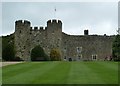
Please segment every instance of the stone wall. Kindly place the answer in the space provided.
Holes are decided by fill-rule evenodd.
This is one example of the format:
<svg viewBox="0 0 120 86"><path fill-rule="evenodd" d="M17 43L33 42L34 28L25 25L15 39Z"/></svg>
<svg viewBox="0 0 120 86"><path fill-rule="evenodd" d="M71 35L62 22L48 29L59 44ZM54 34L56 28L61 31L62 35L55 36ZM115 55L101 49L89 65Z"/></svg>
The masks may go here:
<svg viewBox="0 0 120 86"><path fill-rule="evenodd" d="M63 33L63 34L62 38L66 40L63 40L62 45L63 43L63 52L64 57L71 58L74 60L93 60L93 58L91 57L96 56L97 59L95 60L104 60L106 56L107 57L113 56L112 55L112 42L114 38L115 37L110 36L106 36L92 35L78 36L72 35L68 35Z"/></svg>
<svg viewBox="0 0 120 86"><path fill-rule="evenodd" d="M30 55L31 51L35 46L39 45L44 49L45 53L49 56L51 49L56 48L57 48L60 50L63 61L64 59L69 60L69 58L72 58L72 60L93 60L93 59L95 55L95 59L94 60L103 60L106 58L104 57L111 56L112 54L112 42L114 37L113 36L109 36L89 35L88 34L88 30L86 30L85 32L87 31L87 33L84 34L86 35L78 35L80 36L73 35L69 35L62 32L62 22L59 20L48 20L47 23L47 27L31 27L31 23L30 22L25 20L26 21L18 20L15 24L15 40L16 56L20 57L21 58L26 61L30 61Z"/></svg>

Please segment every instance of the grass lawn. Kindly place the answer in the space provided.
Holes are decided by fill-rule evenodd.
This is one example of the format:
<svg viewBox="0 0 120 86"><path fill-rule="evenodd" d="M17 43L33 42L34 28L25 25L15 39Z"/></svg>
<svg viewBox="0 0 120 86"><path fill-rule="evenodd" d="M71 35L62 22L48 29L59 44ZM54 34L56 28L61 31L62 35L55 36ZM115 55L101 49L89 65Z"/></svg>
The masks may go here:
<svg viewBox="0 0 120 86"><path fill-rule="evenodd" d="M3 77L2 78L3 84L118 84L118 62L25 62L27 63L23 63L12 65L7 66L3 67L2 72Z"/></svg>

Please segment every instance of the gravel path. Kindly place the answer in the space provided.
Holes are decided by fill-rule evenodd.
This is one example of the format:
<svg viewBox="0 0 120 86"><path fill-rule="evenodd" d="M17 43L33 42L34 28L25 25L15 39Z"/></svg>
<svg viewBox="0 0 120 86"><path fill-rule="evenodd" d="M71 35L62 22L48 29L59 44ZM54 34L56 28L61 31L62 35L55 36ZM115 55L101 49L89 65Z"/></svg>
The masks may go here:
<svg viewBox="0 0 120 86"><path fill-rule="evenodd" d="M14 64L23 63L21 62L0 62L0 67L1 67Z"/></svg>

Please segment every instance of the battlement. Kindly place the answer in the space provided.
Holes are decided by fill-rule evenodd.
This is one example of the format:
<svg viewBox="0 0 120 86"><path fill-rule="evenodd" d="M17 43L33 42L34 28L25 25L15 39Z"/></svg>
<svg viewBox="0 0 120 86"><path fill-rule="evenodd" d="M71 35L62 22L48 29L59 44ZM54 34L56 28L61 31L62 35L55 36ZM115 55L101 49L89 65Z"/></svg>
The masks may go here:
<svg viewBox="0 0 120 86"><path fill-rule="evenodd" d="M30 31L43 31L47 28L45 27L38 27L34 26L36 27L30 27Z"/></svg>
<svg viewBox="0 0 120 86"><path fill-rule="evenodd" d="M44 27L40 27L40 30L44 30Z"/></svg>
<svg viewBox="0 0 120 86"><path fill-rule="evenodd" d="M59 20L53 19L54 20L49 20L48 19L47 24L54 24L52 23L61 24L63 23Z"/></svg>
<svg viewBox="0 0 120 86"><path fill-rule="evenodd" d="M34 30L37 31L38 29L38 27L34 27Z"/></svg>
<svg viewBox="0 0 120 86"><path fill-rule="evenodd" d="M17 25L25 25L30 26L31 23L27 20L22 21L24 20L18 20L14 23Z"/></svg>

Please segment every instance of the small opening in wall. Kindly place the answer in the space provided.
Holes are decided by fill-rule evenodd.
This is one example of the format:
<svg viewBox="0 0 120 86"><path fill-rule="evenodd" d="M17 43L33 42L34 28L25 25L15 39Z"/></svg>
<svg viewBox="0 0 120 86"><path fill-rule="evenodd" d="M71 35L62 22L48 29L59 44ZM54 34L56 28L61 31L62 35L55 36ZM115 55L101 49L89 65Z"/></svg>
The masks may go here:
<svg viewBox="0 0 120 86"><path fill-rule="evenodd" d="M62 39L58 38L58 42L59 41Z"/></svg>
<svg viewBox="0 0 120 86"><path fill-rule="evenodd" d="M81 60L82 58L82 54L78 55L78 60Z"/></svg>
<svg viewBox="0 0 120 86"><path fill-rule="evenodd" d="M24 48L25 50L25 45Z"/></svg>
<svg viewBox="0 0 120 86"><path fill-rule="evenodd" d="M36 41L39 42L39 40Z"/></svg>
<svg viewBox="0 0 120 86"><path fill-rule="evenodd" d="M92 60L97 60L97 55L92 55Z"/></svg>
<svg viewBox="0 0 120 86"><path fill-rule="evenodd" d="M82 47L77 47L77 52L80 53L81 53L82 49Z"/></svg>
<svg viewBox="0 0 120 86"><path fill-rule="evenodd" d="M65 55L64 60L65 62L67 59Z"/></svg>
<svg viewBox="0 0 120 86"><path fill-rule="evenodd" d="M21 33L21 29L20 32L18 33Z"/></svg>

